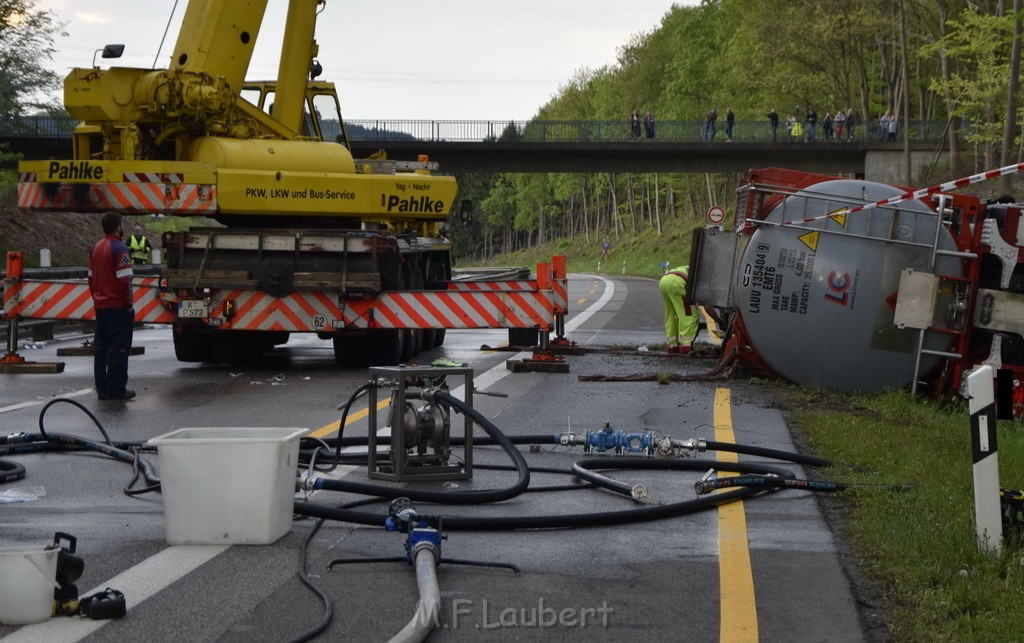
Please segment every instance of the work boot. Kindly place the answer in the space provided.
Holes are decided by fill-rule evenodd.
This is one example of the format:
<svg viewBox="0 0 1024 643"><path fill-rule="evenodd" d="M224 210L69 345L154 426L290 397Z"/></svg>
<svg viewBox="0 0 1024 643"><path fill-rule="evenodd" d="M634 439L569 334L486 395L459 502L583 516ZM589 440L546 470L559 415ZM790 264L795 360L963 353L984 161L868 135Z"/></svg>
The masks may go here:
<svg viewBox="0 0 1024 643"><path fill-rule="evenodd" d="M99 395L99 399L104 400L120 400L125 401L130 400L137 396L135 390L127 390L120 393L114 394L107 394Z"/></svg>
<svg viewBox="0 0 1024 643"><path fill-rule="evenodd" d="M689 345L682 345L678 347L677 348L676 352L680 354L688 354L691 352L691 348L693 348Z"/></svg>
<svg viewBox="0 0 1024 643"><path fill-rule="evenodd" d="M678 346L670 346L666 348L666 352L669 353L679 353L680 351L680 347Z"/></svg>

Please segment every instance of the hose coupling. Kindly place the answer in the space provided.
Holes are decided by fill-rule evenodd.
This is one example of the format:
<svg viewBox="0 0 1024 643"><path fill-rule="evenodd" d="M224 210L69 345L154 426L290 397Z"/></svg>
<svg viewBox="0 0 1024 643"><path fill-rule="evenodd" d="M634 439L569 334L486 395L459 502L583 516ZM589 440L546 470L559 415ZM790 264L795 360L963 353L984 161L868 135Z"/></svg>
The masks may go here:
<svg viewBox="0 0 1024 643"><path fill-rule="evenodd" d="M660 458L671 458L676 456L677 452L672 443L672 439L666 436L660 439L657 444L654 456Z"/></svg>
<svg viewBox="0 0 1024 643"><path fill-rule="evenodd" d="M671 439L671 445L678 449L683 449L691 451L703 452L707 450L707 445L705 441L699 439L692 438L684 440L676 439Z"/></svg>
<svg viewBox="0 0 1024 643"><path fill-rule="evenodd" d="M715 474L715 469L711 468L694 484L694 490L698 496L705 495L716 489L716 480L711 477Z"/></svg>
<svg viewBox="0 0 1024 643"><path fill-rule="evenodd" d="M16 433L12 433L5 436L0 440L0 444L12 445L24 443L29 441L29 434L25 432L20 432Z"/></svg>
<svg viewBox="0 0 1024 643"><path fill-rule="evenodd" d="M643 484L637 484L632 487L631 496L633 500L640 504L644 504L659 505L663 504L663 500L657 497L651 495L647 486Z"/></svg>

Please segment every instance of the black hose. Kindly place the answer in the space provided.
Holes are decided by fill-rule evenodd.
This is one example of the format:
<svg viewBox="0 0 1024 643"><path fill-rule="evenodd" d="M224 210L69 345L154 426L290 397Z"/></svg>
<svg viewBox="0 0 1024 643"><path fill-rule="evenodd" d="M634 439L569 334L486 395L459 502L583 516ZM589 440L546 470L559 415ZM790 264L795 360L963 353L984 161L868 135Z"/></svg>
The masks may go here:
<svg viewBox="0 0 1024 643"><path fill-rule="evenodd" d="M342 407L342 413L339 425L337 443L335 447L335 462L340 462L342 444L344 440L343 436L350 408L361 395L369 390L373 386L373 382L367 382L355 390L347 401Z"/></svg>
<svg viewBox="0 0 1024 643"><path fill-rule="evenodd" d="M656 506L647 506L626 510L573 514L562 514L531 516L445 516L444 525L447 530L480 531L506 531L522 529L553 529L595 527L656 520L686 515L713 508L732 501L742 500L763 494L764 490L749 488L740 488L685 501ZM623 458L601 458L581 461L580 465L586 468L603 468L657 470L690 470L703 471L722 468L723 463L715 460L682 460ZM297 514L374 526L384 526L387 515L326 506L314 503L296 501L293 510ZM766 465L739 463L728 463L729 469L740 472L767 473L789 478L795 477L793 473L783 469Z"/></svg>
<svg viewBox="0 0 1024 643"><path fill-rule="evenodd" d="M48 402L40 411L38 422L40 432L46 440L50 440L44 428L44 417L48 409L55 404L62 402L70 404L77 407L85 413L93 422L103 436L107 444L113 446L108 434L100 422L92 412L80 403L74 400L66 398L57 398Z"/></svg>
<svg viewBox="0 0 1024 643"><path fill-rule="evenodd" d="M837 492L846 490L850 486L844 483L816 481L801 479L785 479L772 477L749 475L731 476L718 478L701 482L701 492L706 493L722 488L737 487L775 487L797 489L805 489L810 491L827 492Z"/></svg>
<svg viewBox="0 0 1024 643"><path fill-rule="evenodd" d="M389 487L380 485L343 480L335 480L320 478L316 479L316 488L368 495L391 499L405 497L415 501L450 504L478 504L498 502L516 497L528 489L530 478L530 469L524 458L510 439L483 415L462 401L445 392L437 391L435 395L436 400L447 404L471 418L485 430L506 452L512 460L518 474L518 479L515 484L504 489L497 489L462 491L436 491Z"/></svg>
<svg viewBox="0 0 1024 643"><path fill-rule="evenodd" d="M6 461L0 460L0 484L12 482L25 477L26 471L24 466L16 462Z"/></svg>
<svg viewBox="0 0 1024 643"><path fill-rule="evenodd" d="M704 443L708 450L728 452L764 457L817 467L830 467L833 463L829 460L814 456L748 445L725 442L705 441Z"/></svg>

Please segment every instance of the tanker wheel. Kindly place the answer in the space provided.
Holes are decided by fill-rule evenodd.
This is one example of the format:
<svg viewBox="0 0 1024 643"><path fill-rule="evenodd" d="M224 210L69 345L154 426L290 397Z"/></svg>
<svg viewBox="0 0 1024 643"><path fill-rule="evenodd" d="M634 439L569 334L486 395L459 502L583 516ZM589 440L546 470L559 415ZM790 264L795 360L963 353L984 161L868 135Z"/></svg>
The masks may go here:
<svg viewBox="0 0 1024 643"><path fill-rule="evenodd" d="M446 329L435 329L434 334L434 346L439 347L443 345L445 339Z"/></svg>
<svg viewBox="0 0 1024 643"><path fill-rule="evenodd" d="M179 324L175 324L172 331L173 343L176 359L181 362L192 363L207 362L211 360L209 333Z"/></svg>

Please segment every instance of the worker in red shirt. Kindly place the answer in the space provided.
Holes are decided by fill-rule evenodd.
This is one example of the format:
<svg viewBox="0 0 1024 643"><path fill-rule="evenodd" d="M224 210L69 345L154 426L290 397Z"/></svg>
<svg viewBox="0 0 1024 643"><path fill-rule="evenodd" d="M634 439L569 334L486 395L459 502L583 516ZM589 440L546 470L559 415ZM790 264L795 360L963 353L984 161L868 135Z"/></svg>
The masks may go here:
<svg viewBox="0 0 1024 643"><path fill-rule="evenodd" d="M94 342L94 374L96 391L100 400L131 400L137 393L126 388L128 377L128 359L132 344L134 316L132 286L132 260L130 250L123 240L122 216L115 211L104 215L101 221L104 237L94 245L90 253L88 269L88 281L93 300L96 324Z"/></svg>
<svg viewBox="0 0 1024 643"><path fill-rule="evenodd" d="M692 344L698 332L698 314L696 308L691 306L684 300L687 291L688 273L688 266L682 266L669 271L659 280L659 289L664 299L665 313L666 350L670 353L677 353L686 354L690 352Z"/></svg>

